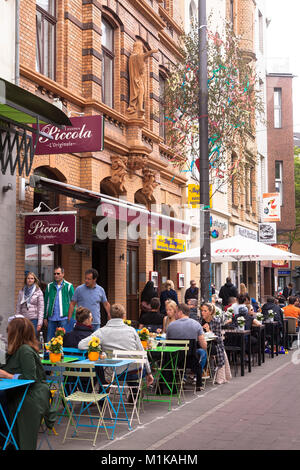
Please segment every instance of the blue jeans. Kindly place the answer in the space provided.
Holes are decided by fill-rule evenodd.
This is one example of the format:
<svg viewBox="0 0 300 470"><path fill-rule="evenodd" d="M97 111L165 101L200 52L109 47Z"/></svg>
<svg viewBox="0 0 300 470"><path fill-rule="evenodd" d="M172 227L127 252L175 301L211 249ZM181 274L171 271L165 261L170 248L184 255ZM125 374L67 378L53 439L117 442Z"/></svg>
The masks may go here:
<svg viewBox="0 0 300 470"><path fill-rule="evenodd" d="M48 343L55 335L56 328L61 327L65 329L67 331L68 324L68 320L67 318L59 321L51 321L51 319L48 320L47 340Z"/></svg>
<svg viewBox="0 0 300 470"><path fill-rule="evenodd" d="M94 333L97 329L101 328L100 327L100 323L92 323L92 328Z"/></svg>
<svg viewBox="0 0 300 470"><path fill-rule="evenodd" d="M37 329L38 319L31 319L31 321L34 327L36 335L37 335Z"/></svg>
<svg viewBox="0 0 300 470"><path fill-rule="evenodd" d="M199 356L199 360L202 371L203 371L204 368L207 360L207 354L206 350L202 349L203 348L199 348L197 349L197 353Z"/></svg>

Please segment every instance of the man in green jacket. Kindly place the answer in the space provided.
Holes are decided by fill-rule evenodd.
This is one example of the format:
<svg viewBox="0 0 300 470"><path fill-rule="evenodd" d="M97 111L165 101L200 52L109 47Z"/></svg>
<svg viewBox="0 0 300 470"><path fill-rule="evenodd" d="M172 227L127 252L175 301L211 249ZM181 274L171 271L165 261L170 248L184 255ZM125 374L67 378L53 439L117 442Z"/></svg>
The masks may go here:
<svg viewBox="0 0 300 470"><path fill-rule="evenodd" d="M64 270L61 266L54 268L54 281L48 284L44 294L45 296L44 324L47 329L47 341L54 337L56 328L61 327L67 331L69 330L68 313L70 302L74 293L74 288L72 284L64 279Z"/></svg>

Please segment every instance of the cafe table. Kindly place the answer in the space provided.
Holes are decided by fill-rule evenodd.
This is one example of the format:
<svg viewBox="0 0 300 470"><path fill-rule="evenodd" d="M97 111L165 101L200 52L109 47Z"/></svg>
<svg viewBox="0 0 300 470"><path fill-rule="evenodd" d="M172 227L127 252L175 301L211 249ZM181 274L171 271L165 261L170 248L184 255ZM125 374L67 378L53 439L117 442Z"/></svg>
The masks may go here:
<svg viewBox="0 0 300 470"><path fill-rule="evenodd" d="M5 379L0 379L0 391L6 392L13 389L19 388L23 388L19 403L15 413L10 424L9 421L5 414L5 411L0 400L0 411L8 430L6 437L3 433L0 433L5 439L5 442L2 449L4 451L11 440L17 451L19 449L15 439L12 431L19 413L21 409L23 404L29 387L35 381L31 380Z"/></svg>
<svg viewBox="0 0 300 470"><path fill-rule="evenodd" d="M269 336L271 341L271 357L274 358L274 346L276 349L276 356L278 356L279 352L279 322L275 321L266 321L264 322L265 328L265 332L266 336Z"/></svg>
<svg viewBox="0 0 300 470"><path fill-rule="evenodd" d="M162 340L162 345L155 348L147 350L148 356L154 379L156 383L155 394L150 394L147 389L147 394L143 397L143 401L156 402L165 402L169 403L168 411L171 411L172 397L176 396L179 403L180 395L180 391L181 387L178 387L176 381L176 373L179 357L179 353L185 348L178 346L171 346L165 345ZM160 392L159 382L166 387L168 395L164 396L161 393L157 394L158 390ZM170 380L167 380L164 374L165 373L170 376ZM176 389L176 394L173 393Z"/></svg>
<svg viewBox="0 0 300 470"><path fill-rule="evenodd" d="M40 359L46 373L48 372L47 378L47 382L54 397L56 393L56 399L55 404L58 409L60 401L65 405L65 404L64 395L62 392L61 387L64 387L66 379L63 374L65 371L65 364L76 362L80 360L80 358L76 356L72 356L64 355L62 360L54 363L49 360L51 359ZM57 424L60 424L62 417L67 413L68 415L68 408L65 406L63 410L59 415L60 417Z"/></svg>
<svg viewBox="0 0 300 470"><path fill-rule="evenodd" d="M224 345L226 351L230 351L230 346L236 347L240 353L241 367L241 376L245 376L245 357L246 341L248 340L249 349L248 360L248 371L251 372L251 342L250 338L251 334L251 330L227 329L225 330ZM226 344L226 339L228 340L230 338L234 339L234 345Z"/></svg>
<svg viewBox="0 0 300 470"><path fill-rule="evenodd" d="M252 331L257 334L258 346L258 365L261 366L265 361L265 325L262 325L258 326L252 325Z"/></svg>
<svg viewBox="0 0 300 470"><path fill-rule="evenodd" d="M112 425L106 425L106 429L112 429L112 433L111 438L113 441L117 422L127 422L129 431L132 429L130 422L123 399L124 388L126 381L129 365L135 362L134 359L108 359L100 359L96 361L91 361L88 359L78 361L77 364L89 364L91 363L95 365L95 367L107 368L111 368L113 371L112 379L110 383L104 384L100 381L99 374L95 374L97 375L98 382L102 389L103 393L108 393L107 399L114 416L110 418L105 417L104 420L114 421ZM109 394L109 388L114 385L115 383L118 390L119 399L117 405L114 405L110 399ZM126 418L119 417L120 411L123 409Z"/></svg>

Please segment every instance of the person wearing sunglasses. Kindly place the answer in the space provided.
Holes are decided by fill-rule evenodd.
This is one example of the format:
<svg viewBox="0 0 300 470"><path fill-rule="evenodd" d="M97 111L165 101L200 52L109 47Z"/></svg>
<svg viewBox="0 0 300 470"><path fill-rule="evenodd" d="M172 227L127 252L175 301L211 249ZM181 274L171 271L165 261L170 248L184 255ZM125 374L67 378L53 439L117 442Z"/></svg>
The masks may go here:
<svg viewBox="0 0 300 470"><path fill-rule="evenodd" d="M72 284L64 279L64 268L60 266L54 269L54 281L48 284L44 294L45 298L44 324L47 329L47 342L55 335L56 328L60 327L65 329L66 331L70 330L68 318L69 306L74 292L74 288ZM73 316L74 318L74 311Z"/></svg>

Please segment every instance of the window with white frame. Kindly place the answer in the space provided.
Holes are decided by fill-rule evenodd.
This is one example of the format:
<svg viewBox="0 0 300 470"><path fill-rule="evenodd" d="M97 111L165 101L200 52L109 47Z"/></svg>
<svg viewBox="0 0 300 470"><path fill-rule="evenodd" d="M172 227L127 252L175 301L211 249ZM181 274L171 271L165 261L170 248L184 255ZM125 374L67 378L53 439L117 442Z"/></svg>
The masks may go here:
<svg viewBox="0 0 300 470"><path fill-rule="evenodd" d="M282 207L283 201L283 162L281 161L276 161L275 164L275 191L279 193L280 195L280 204Z"/></svg>
<svg viewBox="0 0 300 470"><path fill-rule="evenodd" d="M280 88L274 88L274 128L281 128L282 126L282 89Z"/></svg>
<svg viewBox="0 0 300 470"><path fill-rule="evenodd" d="M102 101L107 105L112 108L114 106L113 99L114 78L113 74L114 66L114 30L112 26L104 19L102 19L102 52L103 56L102 67Z"/></svg>
<svg viewBox="0 0 300 470"><path fill-rule="evenodd" d="M56 0L37 0L36 3L36 70L42 74L55 81L56 42L56 25L57 21L56 16Z"/></svg>

